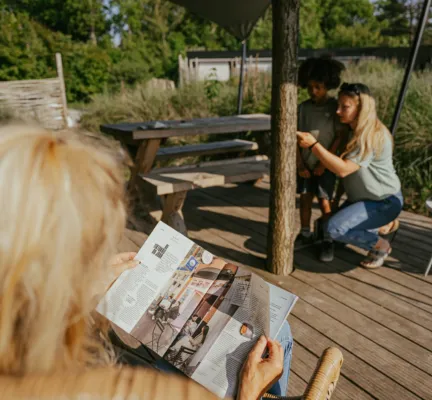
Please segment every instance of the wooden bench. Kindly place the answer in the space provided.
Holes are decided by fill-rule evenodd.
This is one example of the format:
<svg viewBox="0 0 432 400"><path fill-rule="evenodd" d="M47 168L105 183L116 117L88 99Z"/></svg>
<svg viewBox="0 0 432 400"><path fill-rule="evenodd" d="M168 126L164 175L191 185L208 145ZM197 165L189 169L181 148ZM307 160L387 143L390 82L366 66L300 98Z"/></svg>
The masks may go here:
<svg viewBox="0 0 432 400"><path fill-rule="evenodd" d="M160 196L162 200L162 221L163 221L177 230L187 236L187 231L182 212L182 208L188 191L200 188L205 188L224 185L230 183L239 183L243 182L256 181L269 175L269 161L267 157L258 155L252 157L200 163L196 165L166 168L153 169L150 173L141 175L141 184L143 190Z"/></svg>
<svg viewBox="0 0 432 400"><path fill-rule="evenodd" d="M258 139L270 130L270 116L263 114L252 114L221 117L216 117L190 120L166 121L152 121L133 123L123 123L112 125L102 125L101 130L105 133L112 135L126 146L139 147L135 155L135 166L132 170L128 188L132 197L151 202L147 195L160 195L163 204L162 209L163 213L162 220L184 234L187 234L186 228L181 211L188 191L193 189L223 185L229 183L256 181L267 176L269 172L269 162L266 156L258 156L211 162L200 163L195 165L154 169L155 160L230 153L236 152L241 153L252 150L258 150L258 143L237 139L191 145L160 148L161 142L172 137L184 137L196 135L215 135L246 132L252 132ZM136 192L137 186L144 186L143 191Z"/></svg>
<svg viewBox="0 0 432 400"><path fill-rule="evenodd" d="M254 150L258 150L258 144L255 142L237 139L232 140L221 141L189 145L167 147L159 148L156 155L156 160L162 160L180 158L219 154L223 153L242 152Z"/></svg>

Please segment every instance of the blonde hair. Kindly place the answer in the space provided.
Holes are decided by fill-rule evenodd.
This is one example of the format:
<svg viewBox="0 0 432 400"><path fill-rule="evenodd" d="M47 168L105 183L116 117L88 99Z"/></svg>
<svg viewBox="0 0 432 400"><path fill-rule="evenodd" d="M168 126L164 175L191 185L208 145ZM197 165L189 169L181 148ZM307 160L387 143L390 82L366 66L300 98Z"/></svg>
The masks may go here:
<svg viewBox="0 0 432 400"><path fill-rule="evenodd" d="M109 145L104 141L71 132L52 132L35 128L11 126L0 128L0 205L1 209L0 238L0 374L44 373L57 370L109 363L113 358L91 314L95 306L95 293L104 293L103 283L108 271L108 261L119 242L125 223L124 187L122 171Z"/></svg>
<svg viewBox="0 0 432 400"><path fill-rule="evenodd" d="M358 152L361 162L373 151L378 157L382 152L386 136L388 136L392 141L392 136L384 124L379 119L377 115L375 101L373 97L364 93L360 93L359 95L349 94L344 92L341 94L354 98L355 96L358 100L358 104L359 110L357 118L357 122L352 139L348 143L342 157L343 158L347 155L353 152Z"/></svg>

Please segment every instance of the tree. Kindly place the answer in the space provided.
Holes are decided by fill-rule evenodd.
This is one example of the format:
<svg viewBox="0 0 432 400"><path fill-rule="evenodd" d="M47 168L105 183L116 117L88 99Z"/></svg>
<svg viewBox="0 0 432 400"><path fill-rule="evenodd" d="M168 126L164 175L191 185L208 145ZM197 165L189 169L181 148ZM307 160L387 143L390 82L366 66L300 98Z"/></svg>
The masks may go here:
<svg viewBox="0 0 432 400"><path fill-rule="evenodd" d="M409 21L407 18L407 0L379 0L377 3L378 20L386 23L387 27L383 32L384 35L393 36L407 36L409 32Z"/></svg>
<svg viewBox="0 0 432 400"><path fill-rule="evenodd" d="M91 41L95 43L105 35L109 33L110 26L106 16L106 8L103 0L2 0L9 11L17 12L27 15L34 20L44 25L51 30L70 35L73 40L82 41Z"/></svg>
<svg viewBox="0 0 432 400"><path fill-rule="evenodd" d="M357 23L351 26L337 25L333 30L327 41L328 47L340 48L347 47L371 47L378 46L382 41L380 28L375 24L369 24L371 23L363 24Z"/></svg>
<svg viewBox="0 0 432 400"><path fill-rule="evenodd" d="M320 24L322 31L326 40L330 39L334 37L334 31L338 26L342 25L346 27L350 27L359 24L376 23L376 18L374 14L374 5L368 0L358 0L354 1L350 0L317 0L317 6L322 10Z"/></svg>
<svg viewBox="0 0 432 400"><path fill-rule="evenodd" d="M268 241L268 269L272 272L279 275L289 275L293 269L293 253L295 230L295 222L296 154L297 142L296 138L297 120L297 71L298 27L300 0L273 0L273 51L272 76L272 129L270 211Z"/></svg>
<svg viewBox="0 0 432 400"><path fill-rule="evenodd" d="M323 17L323 10L320 6L320 0L303 0L300 7L300 48L320 48L325 47L325 36L321 26L321 21Z"/></svg>
<svg viewBox="0 0 432 400"><path fill-rule="evenodd" d="M111 60L109 54L104 48L96 47L89 43L73 42L70 37L58 32L53 32L40 24L30 19L26 14L3 12L0 15L0 80L44 79L56 76L55 53L59 51L62 55L68 101L89 101L92 95L102 92L107 88L111 75Z"/></svg>

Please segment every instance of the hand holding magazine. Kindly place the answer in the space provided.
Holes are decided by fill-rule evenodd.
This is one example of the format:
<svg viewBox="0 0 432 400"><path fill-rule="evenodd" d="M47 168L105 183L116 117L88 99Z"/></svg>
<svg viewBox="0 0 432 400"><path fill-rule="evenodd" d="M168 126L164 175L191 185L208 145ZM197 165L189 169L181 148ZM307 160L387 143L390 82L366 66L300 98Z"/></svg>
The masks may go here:
<svg viewBox="0 0 432 400"><path fill-rule="evenodd" d="M197 382L221 397L234 396L237 390L239 374L248 353L261 335L275 339L283 323L297 300L296 296L267 282L249 270L226 262L205 250L161 221L156 227L136 256L142 264L123 273L108 291L97 307L97 311Z"/></svg>

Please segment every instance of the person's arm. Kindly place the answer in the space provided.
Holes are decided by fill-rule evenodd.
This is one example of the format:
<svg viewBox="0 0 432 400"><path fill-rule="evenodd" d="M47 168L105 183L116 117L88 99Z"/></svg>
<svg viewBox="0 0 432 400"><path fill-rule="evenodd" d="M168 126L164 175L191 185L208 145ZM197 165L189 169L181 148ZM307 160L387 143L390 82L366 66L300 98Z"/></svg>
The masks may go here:
<svg viewBox="0 0 432 400"><path fill-rule="evenodd" d="M328 150L331 153L336 155L336 154L341 142L341 138L338 134L332 144ZM326 168L324 164L323 164L320 160L318 164L314 169L314 175L321 176L324 172Z"/></svg>
<svg viewBox="0 0 432 400"><path fill-rule="evenodd" d="M303 132L297 132L297 136L299 144L302 148L311 148L312 153L317 157L324 166L326 168L337 175L343 178L357 171L360 167L359 165L347 159L343 159L333 154L318 142L311 133Z"/></svg>

